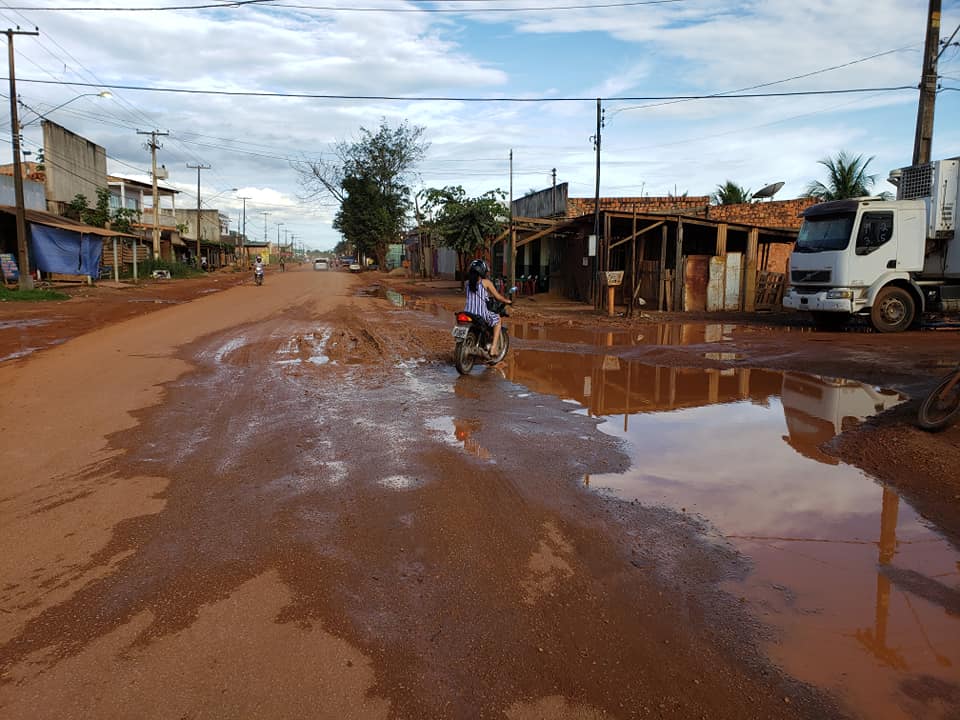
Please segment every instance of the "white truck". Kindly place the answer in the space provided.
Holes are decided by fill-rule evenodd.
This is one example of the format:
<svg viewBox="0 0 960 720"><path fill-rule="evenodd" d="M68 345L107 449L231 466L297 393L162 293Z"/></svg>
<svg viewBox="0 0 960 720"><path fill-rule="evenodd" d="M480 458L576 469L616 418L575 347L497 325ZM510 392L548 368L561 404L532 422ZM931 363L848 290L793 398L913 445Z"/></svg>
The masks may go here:
<svg viewBox="0 0 960 720"><path fill-rule="evenodd" d="M789 287L782 304L786 307L810 312L816 325L827 330L840 328L854 315L867 315L878 332L900 332L918 323L923 311L960 311L960 236L957 232L960 197L960 157L894 170L889 181L897 187L896 200L867 198L833 201L810 206L803 214L803 223L789 262Z"/></svg>

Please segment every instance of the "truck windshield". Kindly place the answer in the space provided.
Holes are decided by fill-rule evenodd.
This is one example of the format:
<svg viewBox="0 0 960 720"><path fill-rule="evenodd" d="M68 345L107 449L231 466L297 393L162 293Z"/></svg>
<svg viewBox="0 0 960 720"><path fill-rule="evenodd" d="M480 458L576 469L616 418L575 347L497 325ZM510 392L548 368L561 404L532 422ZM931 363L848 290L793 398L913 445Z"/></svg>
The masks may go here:
<svg viewBox="0 0 960 720"><path fill-rule="evenodd" d="M855 217L851 212L846 214L817 216L805 218L800 230L795 248L795 252L807 253L823 251L834 251L846 249L849 243Z"/></svg>

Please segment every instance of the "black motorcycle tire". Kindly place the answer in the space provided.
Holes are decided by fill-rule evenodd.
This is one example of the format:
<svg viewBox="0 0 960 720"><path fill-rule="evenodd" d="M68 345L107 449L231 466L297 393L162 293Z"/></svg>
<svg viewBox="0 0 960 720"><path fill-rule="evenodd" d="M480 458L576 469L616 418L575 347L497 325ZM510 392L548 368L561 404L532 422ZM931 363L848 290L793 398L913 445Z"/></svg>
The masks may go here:
<svg viewBox="0 0 960 720"><path fill-rule="evenodd" d="M474 366L478 343L477 335L473 332L469 332L467 336L463 341L456 343L454 354L454 363L458 373L462 375L469 374L472 370Z"/></svg>
<svg viewBox="0 0 960 720"><path fill-rule="evenodd" d="M255 282L258 286L262 285L263 278L259 275L255 275Z"/></svg>
<svg viewBox="0 0 960 720"><path fill-rule="evenodd" d="M942 390L953 380L956 370L947 375L923 401L918 412L918 423L921 428L928 431L939 431L944 429L960 416L960 381L956 382L946 398L940 398Z"/></svg>
<svg viewBox="0 0 960 720"><path fill-rule="evenodd" d="M492 366L502 361L508 352L510 343L509 334L506 327L501 329L500 344L499 352L488 361L488 364Z"/></svg>

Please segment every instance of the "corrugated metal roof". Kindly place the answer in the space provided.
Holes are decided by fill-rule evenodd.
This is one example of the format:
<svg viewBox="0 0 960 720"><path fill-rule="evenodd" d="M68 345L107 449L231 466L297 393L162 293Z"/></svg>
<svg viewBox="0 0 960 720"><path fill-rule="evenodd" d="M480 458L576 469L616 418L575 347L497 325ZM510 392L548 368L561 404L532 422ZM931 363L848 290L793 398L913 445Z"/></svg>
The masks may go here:
<svg viewBox="0 0 960 720"><path fill-rule="evenodd" d="M89 235L96 235L104 237L125 237L138 238L139 236L89 225L64 217L32 209L24 209L25 217L27 222L48 226ZM16 208L12 206L0 205L0 212L16 216Z"/></svg>

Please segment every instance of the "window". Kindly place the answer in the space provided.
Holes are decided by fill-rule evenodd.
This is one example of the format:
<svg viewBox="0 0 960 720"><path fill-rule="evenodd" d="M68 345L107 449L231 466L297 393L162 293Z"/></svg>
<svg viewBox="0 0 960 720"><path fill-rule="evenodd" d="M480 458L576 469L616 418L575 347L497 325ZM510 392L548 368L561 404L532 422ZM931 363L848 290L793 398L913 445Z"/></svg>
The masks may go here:
<svg viewBox="0 0 960 720"><path fill-rule="evenodd" d="M857 255L868 255L884 245L893 238L893 224L894 212L866 212L861 217L859 231L857 235L856 248Z"/></svg>
<svg viewBox="0 0 960 720"><path fill-rule="evenodd" d="M808 253L843 250L848 247L854 220L853 212L836 215L821 215L805 218L800 230L796 246L796 252Z"/></svg>

